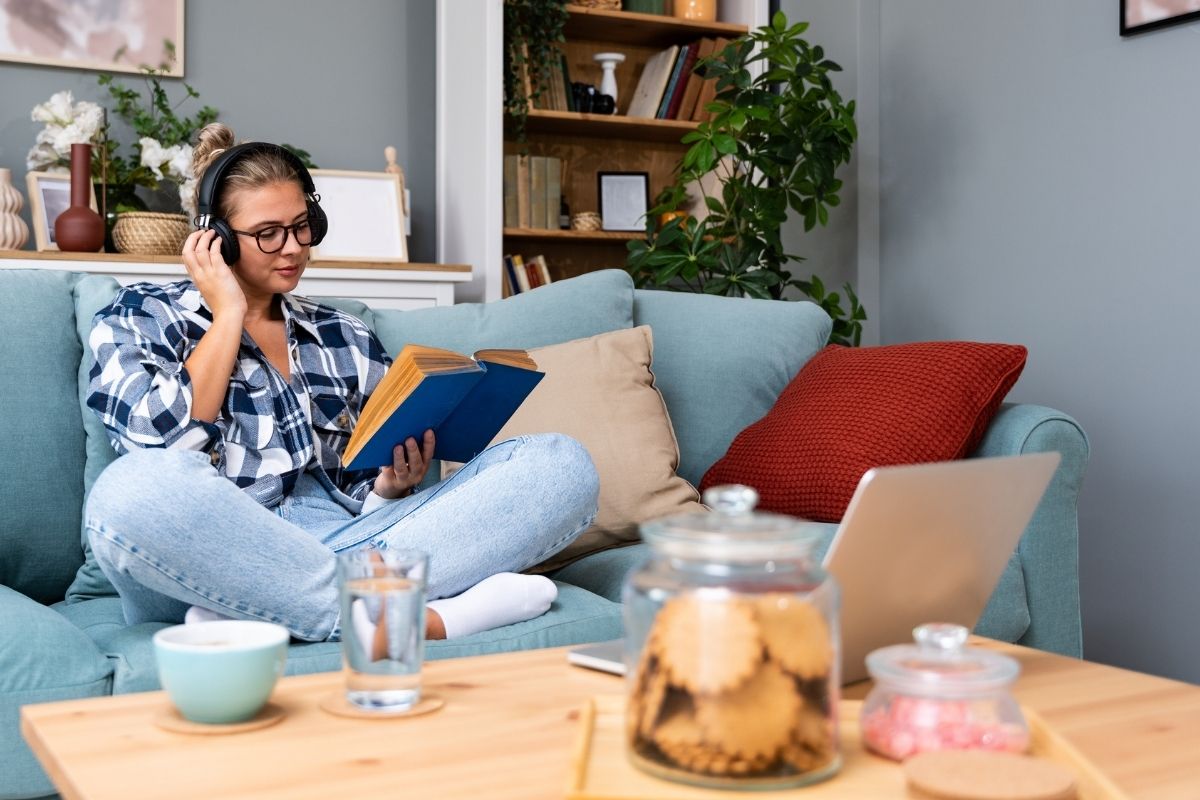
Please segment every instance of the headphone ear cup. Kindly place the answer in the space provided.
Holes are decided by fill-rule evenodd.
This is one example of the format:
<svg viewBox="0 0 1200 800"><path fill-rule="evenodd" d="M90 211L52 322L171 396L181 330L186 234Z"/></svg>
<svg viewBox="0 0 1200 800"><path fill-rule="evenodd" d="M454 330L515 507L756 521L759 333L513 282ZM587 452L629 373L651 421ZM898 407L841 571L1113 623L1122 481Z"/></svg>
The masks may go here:
<svg viewBox="0 0 1200 800"><path fill-rule="evenodd" d="M227 265L231 267L235 265L240 258L240 244L237 236L224 219L214 218L209 221L209 229L214 230L221 241L221 255Z"/></svg>
<svg viewBox="0 0 1200 800"><path fill-rule="evenodd" d="M310 246L318 246L328 232L328 218L318 202L314 200L309 200L307 205L312 235Z"/></svg>

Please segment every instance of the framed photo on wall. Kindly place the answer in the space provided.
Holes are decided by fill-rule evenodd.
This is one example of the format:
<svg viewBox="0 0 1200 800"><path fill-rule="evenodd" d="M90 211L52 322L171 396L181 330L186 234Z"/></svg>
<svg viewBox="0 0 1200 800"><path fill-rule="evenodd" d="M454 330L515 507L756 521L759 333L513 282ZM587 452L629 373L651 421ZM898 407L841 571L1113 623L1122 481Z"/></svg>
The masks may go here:
<svg viewBox="0 0 1200 800"><path fill-rule="evenodd" d="M1200 0L1120 0L1120 36L1127 36L1178 24L1200 21Z"/></svg>
<svg viewBox="0 0 1200 800"><path fill-rule="evenodd" d="M324 239L312 252L312 260L408 262L403 194L400 176L394 173L380 172L314 169L310 170L321 205L329 220L329 229Z"/></svg>
<svg viewBox="0 0 1200 800"><path fill-rule="evenodd" d="M30 207L36 247L37 251L55 251L59 249L55 240L54 223L58 216L70 206L70 173L30 172L26 176L27 193L30 199ZM91 187L90 206L93 210L98 210L94 185Z"/></svg>
<svg viewBox="0 0 1200 800"><path fill-rule="evenodd" d="M140 65L167 65L169 76L184 77L184 0L23 0L19 2L0 2L0 60L101 71L140 73ZM170 42L175 51L172 59L164 42Z"/></svg>
<svg viewBox="0 0 1200 800"><path fill-rule="evenodd" d="M649 206L649 176L647 172L598 172L598 196L602 229L609 231L640 231L645 229L645 216Z"/></svg>

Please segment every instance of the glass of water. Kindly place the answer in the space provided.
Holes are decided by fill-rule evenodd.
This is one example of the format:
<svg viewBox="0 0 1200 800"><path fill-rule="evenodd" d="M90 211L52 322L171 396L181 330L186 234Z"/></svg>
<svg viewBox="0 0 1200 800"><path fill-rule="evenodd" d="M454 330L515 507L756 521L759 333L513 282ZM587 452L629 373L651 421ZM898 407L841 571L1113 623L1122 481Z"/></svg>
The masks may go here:
<svg viewBox="0 0 1200 800"><path fill-rule="evenodd" d="M371 548L340 553L338 560L342 644L349 702L358 708L383 712L402 712L413 708L421 699L420 677L425 643L425 595L429 556L418 550L379 550Z"/></svg>

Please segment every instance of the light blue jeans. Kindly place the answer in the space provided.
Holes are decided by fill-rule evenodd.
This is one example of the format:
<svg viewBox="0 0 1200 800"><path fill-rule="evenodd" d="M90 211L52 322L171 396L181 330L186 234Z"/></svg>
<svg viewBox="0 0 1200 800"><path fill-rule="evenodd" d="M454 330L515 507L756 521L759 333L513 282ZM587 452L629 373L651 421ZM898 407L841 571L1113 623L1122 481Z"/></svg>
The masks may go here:
<svg viewBox="0 0 1200 800"><path fill-rule="evenodd" d="M284 625L297 639L320 642L339 633L335 553L358 548L416 548L430 554L429 599L454 596L494 573L527 569L561 550L592 523L597 509L598 477L587 451L577 441L555 433L513 438L489 448L449 478L425 490L357 517L337 501L338 491L323 474L305 473L283 504L272 510L260 505L215 470L206 453L150 448L121 456L100 475L88 498L85 514L87 534L99 566L119 593L127 623L181 621L188 606L198 605L235 618L264 620Z"/></svg>

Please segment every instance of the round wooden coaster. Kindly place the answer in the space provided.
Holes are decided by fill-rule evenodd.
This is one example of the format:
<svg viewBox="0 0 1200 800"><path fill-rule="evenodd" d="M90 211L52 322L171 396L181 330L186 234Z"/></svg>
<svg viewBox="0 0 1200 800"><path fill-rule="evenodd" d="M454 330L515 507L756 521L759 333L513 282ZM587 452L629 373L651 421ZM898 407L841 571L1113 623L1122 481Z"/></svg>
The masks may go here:
<svg viewBox="0 0 1200 800"><path fill-rule="evenodd" d="M273 703L267 703L256 716L244 722L227 724L198 723L187 719L181 715L175 707L168 705L160 709L153 717L154 724L163 729L177 733L207 735L221 735L241 733L266 728L279 722L286 716L283 708Z"/></svg>
<svg viewBox="0 0 1200 800"><path fill-rule="evenodd" d="M1076 782L1072 773L1058 764L1041 758L1010 753L978 751L944 751L919 754L904 762L904 770L910 787L929 796L951 800L1070 800L1076 797Z"/></svg>
<svg viewBox="0 0 1200 800"><path fill-rule="evenodd" d="M413 717L437 711L444 706L445 702L440 696L427 694L415 705L405 710L370 710L359 707L348 700L343 689L323 696L318 705L324 711L334 715L359 719L391 719Z"/></svg>

